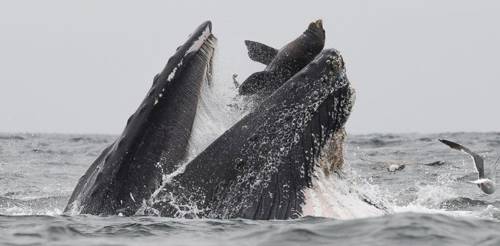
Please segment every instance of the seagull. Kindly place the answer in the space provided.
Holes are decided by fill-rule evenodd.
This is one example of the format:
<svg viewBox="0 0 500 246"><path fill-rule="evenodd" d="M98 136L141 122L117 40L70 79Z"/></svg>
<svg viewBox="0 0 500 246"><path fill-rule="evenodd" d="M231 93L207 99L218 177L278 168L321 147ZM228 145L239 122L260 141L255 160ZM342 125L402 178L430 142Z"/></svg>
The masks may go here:
<svg viewBox="0 0 500 246"><path fill-rule="evenodd" d="M474 162L476 170L478 173L478 179L474 181L469 181L469 182L477 185L484 193L489 194L493 194L495 191L495 181L494 183L495 177L494 178L495 172L492 173L491 179L485 176L484 165L484 159L478 154L461 145L451 141L443 139L439 139L440 142L448 146L453 149L461 151L471 156Z"/></svg>

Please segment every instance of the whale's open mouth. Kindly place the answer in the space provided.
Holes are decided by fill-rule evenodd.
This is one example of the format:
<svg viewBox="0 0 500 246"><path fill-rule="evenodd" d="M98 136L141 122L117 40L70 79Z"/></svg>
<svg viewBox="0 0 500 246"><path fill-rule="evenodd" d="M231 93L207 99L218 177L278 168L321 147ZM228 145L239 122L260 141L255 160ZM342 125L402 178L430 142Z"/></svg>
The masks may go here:
<svg viewBox="0 0 500 246"><path fill-rule="evenodd" d="M311 45L318 52L298 52L304 56L311 56L292 73L269 90L250 112L188 160L193 141L193 129L196 125L210 123L196 121L205 87L211 82L216 39L211 32L211 22L206 22L199 26L169 60L163 71L156 76L152 87L138 109L130 118L121 136L102 153L80 180L68 204L67 211L72 205L79 204L79 213L102 214L153 214L172 217L244 218L259 219L284 219L300 217L305 200L304 190L314 185L313 180L319 170L328 177L342 167L343 159L344 125L350 114L353 103L354 93L347 78L342 58L338 51L331 49L323 50L324 38ZM310 24L311 31L324 36L323 23L319 20ZM296 40L314 40L306 35L302 35ZM304 48L292 44L291 49ZM267 79L259 82L269 83Z"/></svg>

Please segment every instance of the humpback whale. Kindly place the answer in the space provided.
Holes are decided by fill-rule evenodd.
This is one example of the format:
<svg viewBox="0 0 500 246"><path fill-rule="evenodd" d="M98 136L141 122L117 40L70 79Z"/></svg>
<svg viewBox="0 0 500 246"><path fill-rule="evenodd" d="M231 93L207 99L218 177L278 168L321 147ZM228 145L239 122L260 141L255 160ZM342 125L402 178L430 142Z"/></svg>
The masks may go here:
<svg viewBox="0 0 500 246"><path fill-rule="evenodd" d="M252 58L287 71L282 73L277 69L270 69L263 72L276 75L252 92L263 97L255 108L210 144L198 155L187 160L187 153L191 136L197 135L192 130L202 86L211 81L212 61L216 39L211 33L211 22L203 23L175 53L161 73L156 76L151 89L135 113L130 117L122 134L116 141L105 149L80 179L66 207L65 212L105 215L119 214L128 215L152 214L170 217L179 217L271 219L288 219L310 214L312 203L307 200L321 191L313 188L323 186L317 182L319 177L331 178L340 177L343 164L344 127L353 106L355 94L347 77L343 60L339 52L333 49L323 50L324 36L321 20L311 24L309 29L319 30L323 35L319 45L310 52L299 42L285 47L271 56L263 56L272 52L256 51L266 49L264 45L247 43ZM359 200L381 210L370 198Z"/></svg>
<svg viewBox="0 0 500 246"><path fill-rule="evenodd" d="M309 24L307 30L300 36L279 50L273 48L263 44L253 41L246 40L245 43L247 47L249 57L253 60L267 65L264 71L254 73L247 78L239 87L239 94L246 95L258 94L264 96L269 94L278 88L300 70L315 58L324 47L325 37L325 32L322 25L322 21L318 20Z"/></svg>
<svg viewBox="0 0 500 246"><path fill-rule="evenodd" d="M167 178L161 188L152 198L151 205L156 213L162 216L177 217L272 219L282 219L297 218L302 214L305 203L305 190L312 185L313 177L320 171L328 175L334 175L343 164L342 151L344 132L343 127L350 114L354 99L354 91L351 87L345 71L343 60L339 52L333 49L323 51L311 62L268 97L251 112L234 125L179 171ZM327 161L318 162L319 158Z"/></svg>
<svg viewBox="0 0 500 246"><path fill-rule="evenodd" d="M163 173L170 173L186 157L188 143L196 111L202 83L208 83L211 79L212 68L211 64L216 40L211 31L211 23L207 21L198 27L168 61L162 72L155 76L153 84L147 95L137 110L128 120L125 128L116 141L104 150L80 179L70 198L65 211L68 212L103 215L114 214L132 215L142 205L143 201L149 199L152 193L159 188L162 182Z"/></svg>

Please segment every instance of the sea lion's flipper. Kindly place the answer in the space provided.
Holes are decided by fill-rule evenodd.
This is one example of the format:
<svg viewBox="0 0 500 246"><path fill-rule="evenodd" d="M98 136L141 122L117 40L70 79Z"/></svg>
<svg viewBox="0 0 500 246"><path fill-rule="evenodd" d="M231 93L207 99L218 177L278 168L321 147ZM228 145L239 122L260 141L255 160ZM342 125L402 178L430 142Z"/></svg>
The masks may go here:
<svg viewBox="0 0 500 246"><path fill-rule="evenodd" d="M261 43L255 42L256 41L245 40L245 44L248 50L248 54L250 59L254 61L262 63L266 65L268 65L274 58L278 52L278 50Z"/></svg>
<svg viewBox="0 0 500 246"><path fill-rule="evenodd" d="M247 78L239 87L239 93L242 95L249 95L254 94L267 88L271 88L274 83L279 80L279 76L278 76L274 73L266 71L260 71L262 72L258 72L254 73Z"/></svg>

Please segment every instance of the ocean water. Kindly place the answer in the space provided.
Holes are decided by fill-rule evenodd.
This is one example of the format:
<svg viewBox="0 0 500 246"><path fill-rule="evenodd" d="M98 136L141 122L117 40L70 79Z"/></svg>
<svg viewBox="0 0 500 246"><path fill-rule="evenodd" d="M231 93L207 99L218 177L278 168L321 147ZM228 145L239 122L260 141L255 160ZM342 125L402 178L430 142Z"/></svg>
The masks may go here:
<svg viewBox="0 0 500 246"><path fill-rule="evenodd" d="M365 192L372 198L383 202L388 206L389 214L377 216L356 208L332 208L337 216L333 218L307 216L297 220L284 221L220 220L197 219L193 220L152 217L104 217L85 215L64 215L62 211L78 179L106 145L110 144L116 136L106 135L15 134L1 133L0 138L0 245L332 245L500 245L500 193L483 195L478 188L466 182L476 178L471 158L457 151L452 150L438 142L439 137L456 140L485 156L487 168L491 167L500 151L500 133L448 133L427 135L419 134L392 134L348 135L346 151L346 178L349 182L338 188L351 188ZM393 164L405 165L404 169L390 173L387 168Z"/></svg>

